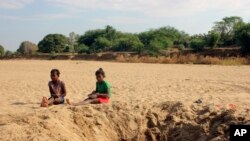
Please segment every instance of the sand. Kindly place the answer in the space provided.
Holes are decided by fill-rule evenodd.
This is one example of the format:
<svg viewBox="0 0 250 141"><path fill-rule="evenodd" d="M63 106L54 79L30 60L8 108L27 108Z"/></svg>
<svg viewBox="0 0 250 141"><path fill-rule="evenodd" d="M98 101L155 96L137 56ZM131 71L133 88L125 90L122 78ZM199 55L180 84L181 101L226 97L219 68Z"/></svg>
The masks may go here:
<svg viewBox="0 0 250 141"><path fill-rule="evenodd" d="M250 124L250 66L228 66L206 65L176 65L132 63L99 62L91 61L59 61L12 60L8 61L0 61L0 141L12 140L17 141L31 140L38 141L59 141L63 140L68 141L95 141L130 140L138 141L149 140L165 140L172 141L177 140L181 141L208 140L228 140L230 124ZM90 105L75 107L70 107L66 105L53 106L48 108L40 108L39 106L42 96L49 96L48 87L49 73L52 68L57 68L61 70L61 79L65 82L68 94L67 97L73 101L79 101L86 97L91 91L95 89L95 79L94 72L101 66L106 72L107 76L106 80L112 85L113 94L111 103L102 105ZM193 103L200 99L202 103Z"/></svg>

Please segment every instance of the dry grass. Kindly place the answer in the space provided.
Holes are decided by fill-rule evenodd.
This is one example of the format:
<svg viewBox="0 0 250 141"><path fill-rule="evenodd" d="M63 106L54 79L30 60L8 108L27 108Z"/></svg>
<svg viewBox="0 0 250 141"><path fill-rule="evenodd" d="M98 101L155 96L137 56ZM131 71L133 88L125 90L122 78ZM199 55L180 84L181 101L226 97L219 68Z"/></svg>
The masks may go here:
<svg viewBox="0 0 250 141"><path fill-rule="evenodd" d="M158 57L142 56L142 57L135 55L137 56L131 56L127 57L123 55L118 55L115 60L119 62L123 62L140 63L156 63L175 64L205 64L224 65L249 65L250 63L249 58L239 57L233 57L221 58L217 57L205 56L192 54L188 54L186 55L179 55L181 56L174 55L170 57L166 57L162 56Z"/></svg>

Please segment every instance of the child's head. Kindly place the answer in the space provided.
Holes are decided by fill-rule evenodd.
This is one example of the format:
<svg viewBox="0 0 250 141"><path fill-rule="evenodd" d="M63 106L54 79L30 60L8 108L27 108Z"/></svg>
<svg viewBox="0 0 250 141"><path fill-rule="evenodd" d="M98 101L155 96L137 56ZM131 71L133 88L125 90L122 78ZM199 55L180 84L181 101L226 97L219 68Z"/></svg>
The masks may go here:
<svg viewBox="0 0 250 141"><path fill-rule="evenodd" d="M103 80L105 77L105 73L102 68L99 68L95 73L97 81L99 82L103 81Z"/></svg>
<svg viewBox="0 0 250 141"><path fill-rule="evenodd" d="M51 73L51 80L53 81L57 81L58 80L60 75L60 71L57 69L52 69L50 73Z"/></svg>

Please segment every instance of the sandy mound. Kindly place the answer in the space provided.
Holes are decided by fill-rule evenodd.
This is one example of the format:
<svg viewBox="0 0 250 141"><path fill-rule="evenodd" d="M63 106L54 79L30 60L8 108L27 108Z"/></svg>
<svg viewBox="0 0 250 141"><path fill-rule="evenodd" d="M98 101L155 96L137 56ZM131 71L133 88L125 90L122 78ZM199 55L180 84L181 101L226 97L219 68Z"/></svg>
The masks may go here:
<svg viewBox="0 0 250 141"><path fill-rule="evenodd" d="M166 102L159 104L155 104L150 107L142 105L132 106L125 103L113 102L112 104L106 105L91 105L80 107L73 107L71 108L64 106L53 107L48 109L38 109L35 114L31 114L23 117L19 115L12 115L0 117L0 140L3 141L12 140L16 141L25 140L47 141L48 140L59 141L63 140L68 141L86 140L93 141L127 140L138 141L144 140L181 141L192 141L196 140L200 141L211 140L228 140L230 124L250 124L250 119L246 119L246 115L237 114L232 110L217 110L213 107L204 105L195 104L191 106L187 106L180 102Z"/></svg>

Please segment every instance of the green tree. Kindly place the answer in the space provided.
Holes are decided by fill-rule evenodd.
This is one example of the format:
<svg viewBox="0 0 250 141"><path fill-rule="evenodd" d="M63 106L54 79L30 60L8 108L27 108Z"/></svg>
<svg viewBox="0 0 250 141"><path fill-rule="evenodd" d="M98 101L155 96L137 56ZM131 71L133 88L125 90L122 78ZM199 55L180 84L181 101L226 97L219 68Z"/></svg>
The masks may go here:
<svg viewBox="0 0 250 141"><path fill-rule="evenodd" d="M162 27L157 29L153 29L145 32L140 33L138 36L145 47L144 48L149 54L154 55L158 54L160 51L168 48L173 47L173 45L184 45L187 47L188 45L189 35L184 32L178 30L172 27L166 26L168 27Z"/></svg>
<svg viewBox="0 0 250 141"><path fill-rule="evenodd" d="M199 52L203 50L205 46L205 41L203 39L199 38L194 38L196 39L192 39L190 43L190 47L192 48L194 52Z"/></svg>
<svg viewBox="0 0 250 141"><path fill-rule="evenodd" d="M67 37L61 34L49 34L43 38L44 39L40 41L38 45L39 50L37 51L44 53L49 53L53 51L57 53L64 52L66 47L68 46L68 42Z"/></svg>
<svg viewBox="0 0 250 141"><path fill-rule="evenodd" d="M217 32L213 31L209 31L206 37L206 45L212 48L217 46L219 42L220 38L220 34Z"/></svg>
<svg viewBox="0 0 250 141"><path fill-rule="evenodd" d="M236 41L234 37L234 32L237 28L238 27L244 23L241 17L233 16L229 17L226 17L222 19L222 21L215 22L213 28L214 31L219 33L221 38L220 37L220 42L221 46L227 46L232 45L236 43Z"/></svg>
<svg viewBox="0 0 250 141"><path fill-rule="evenodd" d="M143 43L140 41L138 37L132 34L127 34L120 38L115 41L113 49L116 51L136 51L140 53L141 52L143 47Z"/></svg>
<svg viewBox="0 0 250 141"><path fill-rule="evenodd" d="M248 23L238 28L235 32L235 36L239 45L241 45L243 53L250 53L250 23Z"/></svg>
<svg viewBox="0 0 250 141"><path fill-rule="evenodd" d="M107 40L112 41L113 41L119 37L117 37L118 35L116 29L109 25L107 25L105 29L105 33L104 36Z"/></svg>
<svg viewBox="0 0 250 141"><path fill-rule="evenodd" d="M13 52L8 50L5 52L5 56L9 57L9 56L13 55Z"/></svg>
<svg viewBox="0 0 250 141"><path fill-rule="evenodd" d="M104 37L105 32L106 31L102 29L99 29L95 30L90 30L86 32L85 33L84 35L80 36L80 38L78 40L78 44L84 44L88 46L91 46L95 41L98 37Z"/></svg>
<svg viewBox="0 0 250 141"><path fill-rule="evenodd" d="M79 44L81 45L75 45L75 47L74 47L76 52L79 53L90 53L89 48L89 47L83 44Z"/></svg>
<svg viewBox="0 0 250 141"><path fill-rule="evenodd" d="M69 45L68 50L67 48L65 52L74 52L75 50L74 51L74 46L77 45L77 42L80 36L77 34L73 32L71 32L70 34L69 32L68 43Z"/></svg>
<svg viewBox="0 0 250 141"><path fill-rule="evenodd" d="M112 44L109 40L103 37L97 37L99 38L95 39L95 41L91 46L89 49L90 49L89 51L93 53L105 51L109 50L111 48Z"/></svg>
<svg viewBox="0 0 250 141"><path fill-rule="evenodd" d="M17 48L17 52L19 52L21 54L25 55L29 55L35 53L38 49L37 45L29 41L23 41L20 45L18 49Z"/></svg>
<svg viewBox="0 0 250 141"><path fill-rule="evenodd" d="M5 52L5 50L3 46L1 44L0 47L0 57L4 56Z"/></svg>

